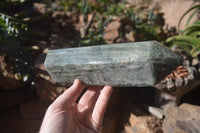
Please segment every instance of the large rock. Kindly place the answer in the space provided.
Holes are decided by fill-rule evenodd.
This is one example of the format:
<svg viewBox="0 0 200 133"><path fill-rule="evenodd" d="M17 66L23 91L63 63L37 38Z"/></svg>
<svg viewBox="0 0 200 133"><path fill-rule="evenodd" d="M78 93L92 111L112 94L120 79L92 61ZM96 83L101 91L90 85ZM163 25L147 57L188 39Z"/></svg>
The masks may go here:
<svg viewBox="0 0 200 133"><path fill-rule="evenodd" d="M142 116L137 116L133 114L131 114L129 120L129 124L126 124L124 128L124 131L121 133L163 133L162 126L162 120L159 119L153 116L144 115Z"/></svg>
<svg viewBox="0 0 200 133"><path fill-rule="evenodd" d="M195 105L192 105L184 103L178 107L172 107L167 109L166 112L166 116L167 116L163 123L163 127L164 133L199 133L200 131L200 107Z"/></svg>
<svg viewBox="0 0 200 133"><path fill-rule="evenodd" d="M108 24L105 30L105 33L103 38L105 39L106 43L113 43L115 39L119 36L119 29L121 25L121 24L117 19L116 21L112 21L112 22Z"/></svg>
<svg viewBox="0 0 200 133"><path fill-rule="evenodd" d="M107 85L127 87L128 86L153 86L159 81L172 71L175 67L181 63L181 58L162 45L155 41L145 41L147 42L128 43L114 44L97 46L77 48L64 49L54 50L49 51L46 58L45 62L45 66L50 74L56 82L61 83L73 83L74 79L78 78L84 83L90 85Z"/></svg>
<svg viewBox="0 0 200 133"><path fill-rule="evenodd" d="M129 119L129 124L125 126L124 133L151 133L151 131L148 127L147 122L147 118L149 117L145 116L138 117L132 114L131 115Z"/></svg>

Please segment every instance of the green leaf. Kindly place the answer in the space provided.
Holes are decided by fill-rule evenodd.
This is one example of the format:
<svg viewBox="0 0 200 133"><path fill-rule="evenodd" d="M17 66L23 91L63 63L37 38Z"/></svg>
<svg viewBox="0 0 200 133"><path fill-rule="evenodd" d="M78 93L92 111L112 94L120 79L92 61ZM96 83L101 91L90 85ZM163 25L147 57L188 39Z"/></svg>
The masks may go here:
<svg viewBox="0 0 200 133"><path fill-rule="evenodd" d="M196 57L200 52L200 44L198 45L191 50L190 53L193 57Z"/></svg>
<svg viewBox="0 0 200 133"><path fill-rule="evenodd" d="M194 32L190 33L190 36L199 37L200 37L200 31L199 30L195 30L197 31L192 31Z"/></svg>
<svg viewBox="0 0 200 133"><path fill-rule="evenodd" d="M8 27L5 23L5 22L1 17L0 19L0 25L3 29L7 29Z"/></svg>
<svg viewBox="0 0 200 133"><path fill-rule="evenodd" d="M194 11L193 12L189 17L187 21L186 26L187 27L191 20L194 16L196 14L200 12L200 9L198 9Z"/></svg>
<svg viewBox="0 0 200 133"><path fill-rule="evenodd" d="M197 9L200 8L200 4L196 4L198 5L195 5L189 9L183 14L178 23L178 30L180 30L180 24L183 18L191 11L197 8Z"/></svg>
<svg viewBox="0 0 200 133"><path fill-rule="evenodd" d="M200 39L194 37L183 35L179 35L171 37L166 40L166 43L172 43L174 41L184 42L188 43L193 47L195 47L199 45L200 43Z"/></svg>
<svg viewBox="0 0 200 133"><path fill-rule="evenodd" d="M195 24L200 24L200 20L198 20L193 23Z"/></svg>
<svg viewBox="0 0 200 133"><path fill-rule="evenodd" d="M193 24L189 26L181 33L184 35L190 35L191 34L195 31L200 31L200 24Z"/></svg>
<svg viewBox="0 0 200 133"><path fill-rule="evenodd" d="M175 45L179 46L180 47L184 50L189 54L192 49L193 49L191 45L189 43L180 41L175 41L171 43L170 46L167 46L171 48L172 47Z"/></svg>

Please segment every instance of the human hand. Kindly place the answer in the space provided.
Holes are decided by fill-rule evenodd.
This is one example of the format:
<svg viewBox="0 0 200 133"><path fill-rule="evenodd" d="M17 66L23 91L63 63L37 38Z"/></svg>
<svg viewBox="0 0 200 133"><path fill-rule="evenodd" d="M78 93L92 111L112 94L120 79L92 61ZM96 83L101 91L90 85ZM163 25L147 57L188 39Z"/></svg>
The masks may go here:
<svg viewBox="0 0 200 133"><path fill-rule="evenodd" d="M111 86L106 86L101 89L101 87L97 86L89 87L87 90L80 99L78 103L75 102L78 97L85 86L77 79L76 79L71 87L69 88L54 101L48 108L41 126L40 133L95 133L99 132L101 127L105 110L113 89Z"/></svg>

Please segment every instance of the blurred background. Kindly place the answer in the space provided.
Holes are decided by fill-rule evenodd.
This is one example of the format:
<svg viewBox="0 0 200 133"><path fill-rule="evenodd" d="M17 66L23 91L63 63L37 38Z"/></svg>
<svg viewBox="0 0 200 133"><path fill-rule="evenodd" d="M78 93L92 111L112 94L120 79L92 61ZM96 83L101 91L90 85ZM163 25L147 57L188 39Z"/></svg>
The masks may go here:
<svg viewBox="0 0 200 133"><path fill-rule="evenodd" d="M51 49L80 47L107 44L131 42L156 40L184 58L184 64L180 66L170 75L158 84L158 89L152 88L116 88L110 101L108 109L106 113L102 131L104 133L153 133L174 132L178 133L182 132L186 133L195 131L200 132L199 126L200 122L200 106L200 83L199 76L200 44L200 0L1 0L0 3L0 133L34 133L39 131L40 125L45 111L50 103L66 89L66 87L55 83L48 74L43 65L47 52ZM172 114L165 108L171 101L176 108L173 112L181 112L183 113ZM149 110L149 106L156 106L153 112ZM164 117L158 117L159 113ZM188 114L183 116L178 116L181 114ZM158 108L158 115L155 114ZM168 100L163 103L163 99Z"/></svg>

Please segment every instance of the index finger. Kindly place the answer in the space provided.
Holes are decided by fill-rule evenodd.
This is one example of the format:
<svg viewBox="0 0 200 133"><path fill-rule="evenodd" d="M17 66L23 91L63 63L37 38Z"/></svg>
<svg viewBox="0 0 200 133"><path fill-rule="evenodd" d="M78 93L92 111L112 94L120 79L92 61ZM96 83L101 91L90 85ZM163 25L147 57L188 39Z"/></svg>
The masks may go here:
<svg viewBox="0 0 200 133"><path fill-rule="evenodd" d="M67 108L72 105L73 101L74 103L75 101L82 91L84 89L85 85L81 83L81 81L77 79L76 79L71 87L69 88L54 101L53 106L55 106L61 108Z"/></svg>

